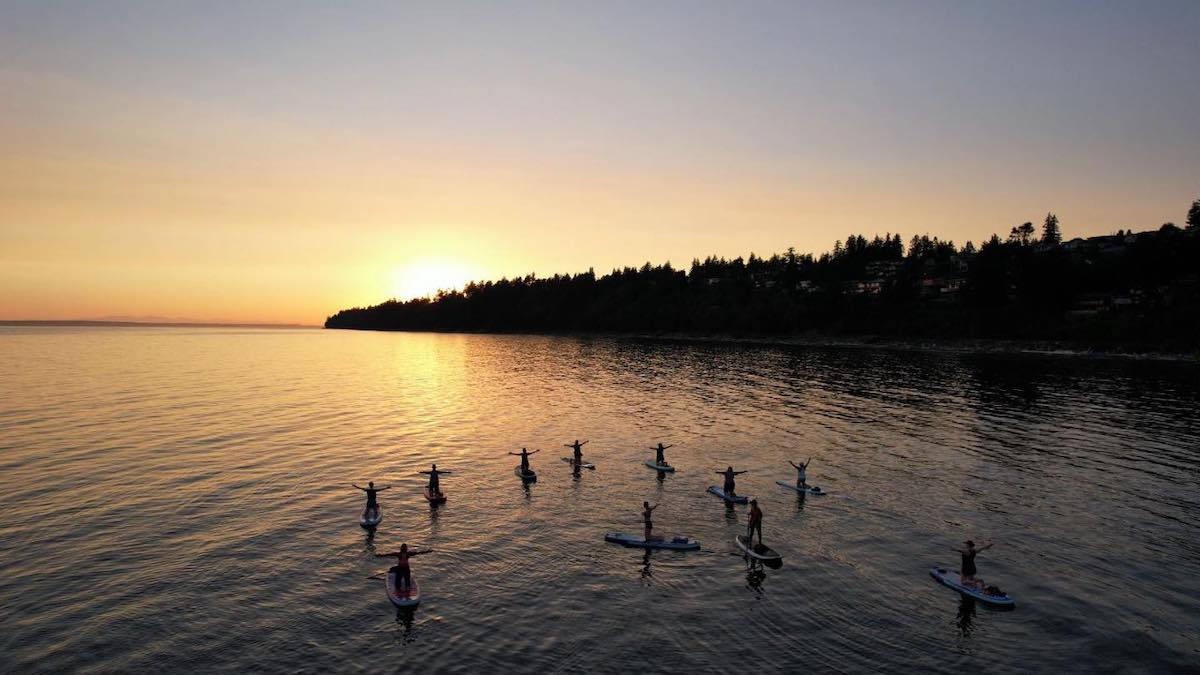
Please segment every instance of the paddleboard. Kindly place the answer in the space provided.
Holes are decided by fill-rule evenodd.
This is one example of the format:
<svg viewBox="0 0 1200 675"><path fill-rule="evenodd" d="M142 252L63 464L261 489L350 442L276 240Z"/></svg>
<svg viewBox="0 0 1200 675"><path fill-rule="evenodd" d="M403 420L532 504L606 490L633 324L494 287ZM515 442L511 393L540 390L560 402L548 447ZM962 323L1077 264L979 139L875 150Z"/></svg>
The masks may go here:
<svg viewBox="0 0 1200 675"><path fill-rule="evenodd" d="M737 544L747 555L764 561L781 560L782 556L770 548L762 544L752 545L745 535L737 535L735 539Z"/></svg>
<svg viewBox="0 0 1200 675"><path fill-rule="evenodd" d="M514 473L524 481L536 481L537 477L536 472L531 469L527 472L523 472L519 465L515 468Z"/></svg>
<svg viewBox="0 0 1200 675"><path fill-rule="evenodd" d="M828 493L815 486L810 486L803 488L798 487L794 482L792 483L783 480L779 480L775 482L781 486L791 489L798 492L806 493L816 495L824 495Z"/></svg>
<svg viewBox="0 0 1200 675"><path fill-rule="evenodd" d="M387 594L392 603L398 607L416 607L420 602L420 591L419 586L410 572L411 583L407 589L397 588L396 579L396 574L390 571L387 576L386 585Z"/></svg>
<svg viewBox="0 0 1200 675"><path fill-rule="evenodd" d="M584 462L579 463L579 467L589 469L595 469L595 465L590 463ZM562 457L561 460L566 463L570 464L574 467L575 462L573 457Z"/></svg>
<svg viewBox="0 0 1200 675"><path fill-rule="evenodd" d="M360 526L367 528L372 528L378 525L382 520L382 513L381 508L377 508L373 518L368 518L366 509L360 516Z"/></svg>
<svg viewBox="0 0 1200 675"><path fill-rule="evenodd" d="M977 588L965 586L961 583L961 575L956 571L943 568L932 568L929 575L940 583L963 594L989 604L1000 606L1015 606L1015 600L1007 594L997 595L990 595Z"/></svg>
<svg viewBox="0 0 1200 675"><path fill-rule="evenodd" d="M736 495L731 496L727 495L721 487L714 486L710 486L707 491L721 498L729 503L742 504L748 503L749 498L744 496Z"/></svg>
<svg viewBox="0 0 1200 675"><path fill-rule="evenodd" d="M700 546L699 542L688 537L652 538L649 542L642 536L623 533L607 533L604 537L606 541L633 547L679 550L698 550Z"/></svg>
<svg viewBox="0 0 1200 675"><path fill-rule="evenodd" d="M675 467L668 465L661 465L657 464L654 460L647 460L643 463L647 466L656 470L660 472L674 472L676 471Z"/></svg>
<svg viewBox="0 0 1200 675"><path fill-rule="evenodd" d="M424 497L432 504L440 504L445 503L447 498L445 492L432 493L427 486L424 490Z"/></svg>

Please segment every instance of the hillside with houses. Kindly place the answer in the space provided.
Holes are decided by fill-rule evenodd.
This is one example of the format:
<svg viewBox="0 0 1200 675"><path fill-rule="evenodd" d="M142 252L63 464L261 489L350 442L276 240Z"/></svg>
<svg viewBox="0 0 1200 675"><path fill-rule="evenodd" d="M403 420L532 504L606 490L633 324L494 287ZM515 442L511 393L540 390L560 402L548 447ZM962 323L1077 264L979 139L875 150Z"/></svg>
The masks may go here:
<svg viewBox="0 0 1200 675"><path fill-rule="evenodd" d="M536 332L557 331L647 332L758 335L818 334L934 338L994 338L1060 341L1114 349L1197 349L1200 332L1200 202L1190 208L1184 228L1169 222L1156 229L1064 240L1056 215L1048 213L1039 228L1030 221L1012 228L1006 237L995 235L977 247L972 241L961 246L923 234L904 241L900 234L852 235L819 257L790 250L767 257L695 259L687 271L665 265L618 269L599 277L593 270L573 275L531 276L474 283L433 297L344 310L328 318L327 328L402 330Z"/></svg>

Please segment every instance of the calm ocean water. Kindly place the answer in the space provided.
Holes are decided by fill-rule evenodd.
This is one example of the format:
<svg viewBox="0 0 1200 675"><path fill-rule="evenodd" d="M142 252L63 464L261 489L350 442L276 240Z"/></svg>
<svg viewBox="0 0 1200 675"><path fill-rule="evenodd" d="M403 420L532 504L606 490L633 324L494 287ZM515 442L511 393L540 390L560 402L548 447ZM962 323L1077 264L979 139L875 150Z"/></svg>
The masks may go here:
<svg viewBox="0 0 1200 675"><path fill-rule="evenodd" d="M1190 364L1041 356L972 355L859 348L797 348L556 337L363 333L314 330L0 328L0 672L373 670L561 672L766 670L991 672L1168 671L1200 667L1200 367ZM765 513L764 538L785 556L781 569L750 568L733 546L747 507L728 508L704 490L729 463L740 470L739 492L757 496ZM1016 610L998 612L966 601L926 576L931 565L958 565L954 547L967 538L996 540L979 558L981 575L1017 597ZM414 614L397 613L372 575L389 565L372 557L404 542L436 549L412 563L425 597ZM603 542L607 530L639 531L641 501L661 502L656 529L699 538L702 551L646 553ZM369 480L395 486L380 495L385 519L373 536L358 526L363 496L348 484ZM830 494L802 499L774 483L795 476L786 461L813 457L808 479ZM450 501L434 510L422 499L423 470L432 462L455 473L442 480ZM590 439L584 455L598 467L576 477L559 459L574 438ZM680 471L662 480L640 463L660 439ZM511 473L519 447L544 448L532 461L540 480L527 488Z"/></svg>

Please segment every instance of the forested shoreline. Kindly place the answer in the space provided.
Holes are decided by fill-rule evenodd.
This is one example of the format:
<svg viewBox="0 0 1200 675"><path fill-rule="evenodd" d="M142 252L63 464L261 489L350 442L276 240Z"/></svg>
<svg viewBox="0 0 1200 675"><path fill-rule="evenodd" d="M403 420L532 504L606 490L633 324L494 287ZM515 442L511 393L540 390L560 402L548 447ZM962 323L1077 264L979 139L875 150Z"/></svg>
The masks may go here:
<svg viewBox="0 0 1200 675"><path fill-rule="evenodd" d="M810 334L931 339L994 339L1059 341L1103 348L1192 351L1200 347L1200 202L1190 208L1184 229L1168 222L1156 230L1062 240L1057 217L1048 213L1040 229L1028 222L1013 228L1005 239L995 235L978 247L921 235L904 242L900 234L852 235L819 257L790 250L767 257L695 259L687 271L664 265L618 269L601 276L590 270L584 273L475 282L460 290L439 292L436 296L343 310L326 319L326 328L431 331L672 333L780 336Z"/></svg>

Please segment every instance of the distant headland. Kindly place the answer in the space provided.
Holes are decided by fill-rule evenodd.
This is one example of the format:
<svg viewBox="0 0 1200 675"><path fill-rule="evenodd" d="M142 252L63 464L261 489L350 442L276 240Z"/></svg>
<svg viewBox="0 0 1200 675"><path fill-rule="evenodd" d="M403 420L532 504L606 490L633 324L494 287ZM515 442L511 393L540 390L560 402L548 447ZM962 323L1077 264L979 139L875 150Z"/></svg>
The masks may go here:
<svg viewBox="0 0 1200 675"><path fill-rule="evenodd" d="M435 296L342 310L325 320L325 328L426 331L548 332L565 331L689 334L878 336L905 339L989 339L1057 341L1102 349L1195 351L1200 348L1200 198L1191 204L1184 228L1169 222L1154 230L1063 240L1057 216L1048 213L1039 229L1030 221L1012 228L1006 239L994 234L979 247L922 235L905 242L900 234L852 235L819 257L790 250L766 257L694 259L688 271L665 265L618 269L599 277L595 272L474 282L460 290L442 291Z"/></svg>

